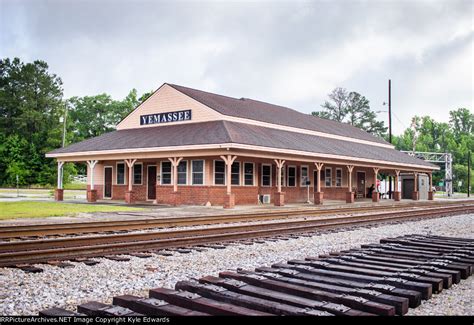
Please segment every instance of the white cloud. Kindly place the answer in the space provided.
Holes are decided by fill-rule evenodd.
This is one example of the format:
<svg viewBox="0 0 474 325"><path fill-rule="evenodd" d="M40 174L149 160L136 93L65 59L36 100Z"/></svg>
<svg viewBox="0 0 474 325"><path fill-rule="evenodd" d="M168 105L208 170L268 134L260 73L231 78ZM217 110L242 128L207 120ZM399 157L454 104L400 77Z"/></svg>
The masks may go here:
<svg viewBox="0 0 474 325"><path fill-rule="evenodd" d="M53 0L41 2L0 0L0 56L5 57L18 56L27 61L42 59L48 62L52 71L62 77L66 96L89 95L106 92L117 98L124 97L132 87L144 92L157 88L162 82L171 82L237 97L250 97L292 107L307 112L317 109L334 87L340 86L360 92L370 98L373 109L382 109L382 102L387 100L387 79L392 77L394 110L407 126L413 114L429 114L440 119L448 119L445 111L460 106L472 105L472 38L474 34L472 22L473 3L469 1L319 1L315 2L297 1L226 2L222 1L201 2L145 1L83 1L68 3ZM403 124L395 123L393 128L400 133Z"/></svg>

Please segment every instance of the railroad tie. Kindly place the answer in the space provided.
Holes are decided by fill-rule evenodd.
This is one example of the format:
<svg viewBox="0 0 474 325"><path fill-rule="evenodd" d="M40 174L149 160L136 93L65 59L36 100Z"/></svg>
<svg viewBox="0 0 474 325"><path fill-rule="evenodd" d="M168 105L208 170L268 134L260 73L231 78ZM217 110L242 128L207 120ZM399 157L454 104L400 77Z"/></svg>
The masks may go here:
<svg viewBox="0 0 474 325"><path fill-rule="evenodd" d="M305 307L313 309L325 311L335 315L348 316L367 316L372 314L357 308L352 308L340 303L329 302L324 300L316 299L311 294L312 292L296 286L292 286L250 273L242 274L228 271L219 273L220 278L212 279L212 277L207 277L200 280L205 281L213 281L213 283L219 284L235 291L245 291L247 294L300 307ZM225 279L230 279L233 281L225 281Z"/></svg>
<svg viewBox="0 0 474 325"><path fill-rule="evenodd" d="M241 316L267 316L272 314L242 307L207 298L197 294L183 291L177 291L165 288L157 288L149 291L150 298L155 298L163 300L171 304L214 315Z"/></svg>
<svg viewBox="0 0 474 325"><path fill-rule="evenodd" d="M319 279L309 276L300 278L288 277L281 273L269 272L264 272L260 274L246 271L244 275L251 276L260 276L267 279L301 286L319 290L331 293L360 297L366 299L379 303L393 306L395 308L395 312L400 315L407 313L409 305L409 299L406 297L401 297L365 286L353 287L341 285L340 283L335 283L335 281L319 281Z"/></svg>
<svg viewBox="0 0 474 325"><path fill-rule="evenodd" d="M231 304L276 315L308 316L314 314L317 310L297 307L273 301L269 301L264 299L228 290L224 287L211 284L207 284L191 281L181 281L176 284L175 289L180 290L184 290L201 295L201 296ZM323 315L331 315L330 313L319 311Z"/></svg>
<svg viewBox="0 0 474 325"><path fill-rule="evenodd" d="M412 268L409 269L405 268L374 265L369 262L362 263L348 257L341 256L337 258L319 258L309 257L305 259L306 261L315 262L321 261L330 263L330 264L339 266L352 268L355 273L363 274L389 276L397 275L403 278L411 279L416 278L420 281L434 284L434 293L439 293L437 283L438 285L440 278L443 282L444 289L450 288L452 284L452 276L448 274L431 272L431 271Z"/></svg>
<svg viewBox="0 0 474 325"><path fill-rule="evenodd" d="M75 316L85 316L85 314L75 312L61 308L54 307L49 309L43 310L39 312L39 316L57 317L66 316L70 316L68 317Z"/></svg>
<svg viewBox="0 0 474 325"><path fill-rule="evenodd" d="M429 299L433 293L437 293L472 275L474 240L416 234L383 239L377 244L364 245L360 248L341 251L298 260L291 260L249 270L242 269L220 272L218 277L210 276L176 282L175 290L164 288L149 289L149 298L127 295L113 297L113 305L92 301L78 306L76 312L90 316L128 316L139 315L186 316L227 315L263 316L267 315L320 316L340 315L353 316L384 315L405 315L410 307L415 308L421 304L421 299ZM74 315L78 314L59 308L41 311L41 315ZM177 252L189 248L181 247L172 249ZM213 245L202 244L208 248ZM29 265L17 265L25 268ZM77 259L82 262L88 259Z"/></svg>
<svg viewBox="0 0 474 325"><path fill-rule="evenodd" d="M77 311L88 316L97 316L101 317L114 316L120 317L121 316L144 316L141 314L133 311L127 308L105 304L100 302L91 301L84 304L82 304L77 307Z"/></svg>
<svg viewBox="0 0 474 325"><path fill-rule="evenodd" d="M314 283L318 285L323 284L336 285L340 287L354 289L366 289L408 299L409 307L414 308L421 304L421 293L417 291L398 288L390 285L368 282L370 283L331 277L332 276L328 276L311 274L300 272L296 270L283 269L279 268L261 267L256 269L256 272L264 276L269 277L280 275L279 280L289 282L293 280L303 280L310 283Z"/></svg>
<svg viewBox="0 0 474 325"><path fill-rule="evenodd" d="M431 298L432 294L432 285L427 283L420 283L403 279L399 277L391 277L373 276L358 274L347 272L338 272L338 271L312 267L308 265L294 264L278 263L273 265L271 267L295 270L305 273L320 275L343 279L369 283L375 283L391 285L403 289L414 290L420 292L422 299L426 300Z"/></svg>
<svg viewBox="0 0 474 325"><path fill-rule="evenodd" d="M337 304L341 304L354 309L368 313L380 315L395 315L395 308L392 306L372 301L361 297L348 294L336 294L331 292L304 286L281 282L281 281L246 275L242 275L238 277L234 274L221 272L219 276L226 277L232 277L256 286L299 296L318 301L325 301Z"/></svg>
<svg viewBox="0 0 474 325"><path fill-rule="evenodd" d="M420 274L424 274L430 276L435 276L443 277L443 279L449 279L447 277L448 275L453 283L460 283L461 275L459 271L446 269L428 265L418 264L412 265L400 263L393 263L390 261L385 261L373 260L362 257L364 256L360 256L349 254L345 255L340 255L338 258L344 261L347 261L353 263L359 263L356 265L362 265L376 269L381 267L385 267L389 270L396 272L404 271L409 272ZM449 288L451 283L447 280L447 286L444 288Z"/></svg>
<svg viewBox="0 0 474 325"><path fill-rule="evenodd" d="M169 304L162 300L157 299L153 298L143 298L131 295L125 295L121 296L113 297L113 305L120 306L144 315L157 316L206 316L210 314L208 314L201 312L182 307Z"/></svg>
<svg viewBox="0 0 474 325"><path fill-rule="evenodd" d="M104 258L114 261L124 262L129 261L130 261L130 258L121 256L105 256Z"/></svg>

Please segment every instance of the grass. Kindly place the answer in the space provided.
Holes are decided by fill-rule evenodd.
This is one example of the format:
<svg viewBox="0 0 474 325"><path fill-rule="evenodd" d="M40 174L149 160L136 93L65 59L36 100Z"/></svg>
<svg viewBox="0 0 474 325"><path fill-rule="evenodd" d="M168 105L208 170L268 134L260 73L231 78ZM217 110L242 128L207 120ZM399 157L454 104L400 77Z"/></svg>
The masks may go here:
<svg viewBox="0 0 474 325"><path fill-rule="evenodd" d="M67 190L86 190L87 188L87 183L70 183L68 184L64 184L64 189Z"/></svg>
<svg viewBox="0 0 474 325"><path fill-rule="evenodd" d="M28 188L22 187L24 188L20 187L20 192L25 192L36 193L42 191L54 191L54 187L49 186L45 186L39 187L33 186ZM69 184L64 184L64 189L67 190L86 190L87 188L87 184L85 183L67 183ZM0 192L15 192L18 190L15 188L2 188L1 187Z"/></svg>
<svg viewBox="0 0 474 325"><path fill-rule="evenodd" d="M22 201L20 202L0 202L0 220L23 218L35 218L61 216L69 216L84 212L105 212L128 211L137 211L144 210L144 208L139 208L120 206L99 205L66 203L50 202L26 201Z"/></svg>

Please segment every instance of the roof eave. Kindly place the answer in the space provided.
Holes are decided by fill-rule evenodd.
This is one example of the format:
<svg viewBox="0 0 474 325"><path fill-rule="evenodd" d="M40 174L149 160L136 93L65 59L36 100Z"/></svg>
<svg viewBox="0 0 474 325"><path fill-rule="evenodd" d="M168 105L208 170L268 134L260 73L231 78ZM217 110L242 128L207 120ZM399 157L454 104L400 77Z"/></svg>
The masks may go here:
<svg viewBox="0 0 474 325"><path fill-rule="evenodd" d="M141 148L125 149L103 150L62 153L57 153L51 152L46 154L46 158L67 159L77 157L111 155L142 153L164 152L181 151L187 151L211 149L238 149L267 152L292 155L298 156L315 157L315 161L319 160L332 159L362 162L366 164L393 166L393 168L407 169L428 170L439 170L440 168L434 165L424 165L412 164L378 160L363 158L311 152L296 150L276 148L235 143L221 143L219 144L191 145Z"/></svg>

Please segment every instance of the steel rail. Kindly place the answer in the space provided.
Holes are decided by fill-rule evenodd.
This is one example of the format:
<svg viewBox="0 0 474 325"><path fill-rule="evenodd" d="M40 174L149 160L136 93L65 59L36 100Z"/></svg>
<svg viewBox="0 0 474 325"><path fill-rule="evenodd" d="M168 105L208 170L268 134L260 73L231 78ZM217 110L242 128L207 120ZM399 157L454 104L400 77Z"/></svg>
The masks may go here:
<svg viewBox="0 0 474 325"><path fill-rule="evenodd" d="M344 222L350 220L367 219L369 220L375 217L387 217L395 215L409 216L413 214L413 211L395 211L382 213L354 216L342 216L325 219L310 219L266 222L259 224L244 224L192 229L169 230L161 231L154 231L142 233L133 233L102 235L57 238L47 239L24 240L13 242L4 242L0 243L0 253L3 252L23 250L36 250L46 248L58 247L84 246L95 244L145 240L150 240L162 238L174 238L185 237L191 235L213 234L218 233L236 231L244 231L248 229L265 229L278 228L283 225L287 227L293 227L303 225L312 225L314 226L337 222ZM451 210L462 211L474 210L474 205L468 206L463 205L458 207L444 207L425 209L420 212L435 213L439 211Z"/></svg>
<svg viewBox="0 0 474 325"><path fill-rule="evenodd" d="M244 213L224 215L199 216L183 217L169 217L157 219L145 219L86 222L51 223L47 224L29 225L0 226L0 239L9 239L17 237L42 237L50 235L79 234L116 231L126 231L147 229L218 224L236 222L246 222L263 220L296 218L302 216L325 216L343 213L346 214L351 214L391 209L389 210L402 210L420 207L447 206L452 206L462 204L474 204L474 201L463 201L459 202L437 202L410 204L377 206L367 207L352 207L320 209L305 209L251 213Z"/></svg>
<svg viewBox="0 0 474 325"><path fill-rule="evenodd" d="M61 243L61 239L45 240L41 245L36 241L30 241L25 245L21 242L16 243L8 248L5 244L0 255L0 266L10 266L18 264L43 262L51 260L69 259L79 257L98 257L113 254L123 254L142 251L215 243L219 242L300 233L323 229L369 224L376 222L389 222L424 217L433 217L464 213L474 212L474 206L470 206L448 207L419 210L413 211L366 215L362 216L334 218L325 222L321 221L316 222L308 221L269 223L254 225L245 225L161 232L129 235L131 234L97 237L92 239L92 237L70 238L65 241L69 244Z"/></svg>

